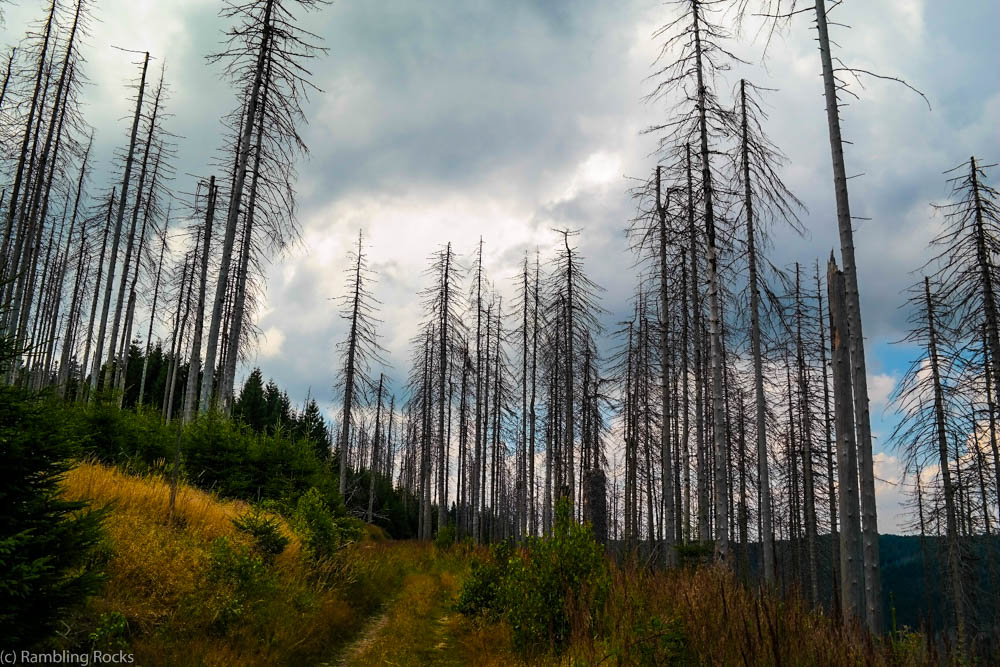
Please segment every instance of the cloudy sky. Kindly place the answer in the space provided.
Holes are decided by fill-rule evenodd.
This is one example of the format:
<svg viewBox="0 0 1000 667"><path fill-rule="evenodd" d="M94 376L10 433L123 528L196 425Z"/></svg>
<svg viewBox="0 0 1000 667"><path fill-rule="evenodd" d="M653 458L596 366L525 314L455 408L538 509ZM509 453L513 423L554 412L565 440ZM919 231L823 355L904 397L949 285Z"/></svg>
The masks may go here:
<svg viewBox="0 0 1000 667"><path fill-rule="evenodd" d="M490 276L503 285L512 280L525 249L554 247L553 227L580 228L579 245L592 278L607 289L603 302L610 323L622 319L635 280L622 231L632 214L626 177L648 174L656 139L640 131L666 118L666 105L642 103L658 46L651 33L672 16L673 8L655 0L511 0L505 3L480 0L342 0L306 17L305 26L322 37L329 54L310 63L318 88L307 107L310 124L303 133L312 155L300 165L299 198L303 243L272 265L260 328L267 334L255 361L300 403L308 391L332 408L335 345L345 331L331 300L341 292L343 259L359 228L366 233L385 325L384 342L396 381L403 379L426 257L445 241L469 256L482 234ZM853 29L834 28L840 56L850 65L904 78L926 93L932 107L899 85L867 79L843 112L849 174L865 174L851 181L852 208L860 218L855 232L878 451L891 430L891 415L882 415L887 396L914 353L890 342L903 337L902 292L927 257L926 245L940 223L928 205L948 195L942 172L974 154L990 161L1000 159L1000 63L995 46L1000 6L995 0L928 1L916 0L851 1L840 6L831 17ZM165 64L172 89L170 130L179 135L176 190L190 192L194 174L203 174L219 142L219 120L236 98L203 56L217 50L223 25L216 13L220 3L203 0L98 0L87 46L87 116L97 130L97 152L106 172L114 147L124 141L130 111L123 84L135 73L126 54L110 46L146 50ZM764 53L751 24L730 47L750 63L717 86L724 97L741 75L770 89L767 131L792 161L784 173L788 185L808 206L805 238L779 230L773 251L778 264L824 258L838 244L818 54L808 16L800 16ZM43 11L38 0L22 0L8 9L3 35L12 44ZM881 528L889 533L901 530L898 489L887 482L879 490ZM887 451L878 457L878 476L898 481L899 461Z"/></svg>

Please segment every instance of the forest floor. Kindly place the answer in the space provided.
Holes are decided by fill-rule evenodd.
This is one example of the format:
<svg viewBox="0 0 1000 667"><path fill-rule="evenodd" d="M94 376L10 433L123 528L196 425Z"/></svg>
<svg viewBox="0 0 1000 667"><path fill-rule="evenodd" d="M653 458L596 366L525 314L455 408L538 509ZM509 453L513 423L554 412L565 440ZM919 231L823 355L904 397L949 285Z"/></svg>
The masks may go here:
<svg viewBox="0 0 1000 667"><path fill-rule="evenodd" d="M411 573L404 578L400 591L361 630L357 639L345 646L335 665L416 665L420 664L459 665L465 662L454 652L458 618L452 608L459 589L459 573L449 569Z"/></svg>
<svg viewBox="0 0 1000 667"><path fill-rule="evenodd" d="M455 610L460 590L472 571L472 562L490 557L485 548L458 544L443 550L428 542L387 540L380 530L368 528L362 540L343 549L336 558L318 563L310 559L300 540L283 519L277 519L290 544L275 559L262 560L253 543L232 521L248 512L248 507L181 484L172 520L168 513L169 483L157 475L137 476L97 464L83 463L66 474L64 496L109 507L105 539L97 555L107 576L103 590L67 620L64 648L97 648L132 652L136 665L203 665L378 665L743 664L911 665L931 663L919 634L899 633L886 642L873 642L796 599L760 594L717 567L660 572L628 565L611 567L609 597L591 625L579 626L558 653L544 647L528 655L516 651L510 624L495 619L466 617Z"/></svg>

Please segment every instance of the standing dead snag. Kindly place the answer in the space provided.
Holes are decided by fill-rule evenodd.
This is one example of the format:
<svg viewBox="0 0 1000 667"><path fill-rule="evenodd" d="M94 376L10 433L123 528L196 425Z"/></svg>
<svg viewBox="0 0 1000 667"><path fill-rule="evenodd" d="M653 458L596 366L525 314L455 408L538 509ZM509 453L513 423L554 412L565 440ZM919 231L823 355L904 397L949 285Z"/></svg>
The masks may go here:
<svg viewBox="0 0 1000 667"><path fill-rule="evenodd" d="M890 439L903 454L908 469L923 469L927 464L937 465L943 491L949 584L958 635L958 650L965 651L969 642L966 593L961 564L960 532L970 532L963 525L963 515L960 505L964 488L961 479L961 462L957 451L958 437L967 438L968 429L958 418L961 414L959 384L956 377L961 354L955 351L960 329L948 323L955 317L947 297L942 297L940 291L932 289L931 277L925 277L921 283L912 287L909 302L913 309L910 319L912 327L904 341L920 345L922 357L913 362L893 393L893 399L901 419ZM948 442L950 437L955 439L956 460L953 468Z"/></svg>
<svg viewBox="0 0 1000 667"><path fill-rule="evenodd" d="M764 579L769 586L775 584L775 567L766 421L767 399L764 390L761 315L764 307L761 301L762 286L766 286L766 279L762 274L769 264L761 258L763 247L769 239L764 227L772 220L781 220L799 234L802 230L796 214L804 207L781 180L777 169L787 160L767 137L763 128L766 117L759 100L761 90L741 78L739 85L738 106L733 115L738 119L737 141L733 158L733 190L742 193L742 215L745 220L745 236L748 277L750 329L750 343L753 368L761 527Z"/></svg>
<svg viewBox="0 0 1000 667"><path fill-rule="evenodd" d="M857 458L851 391L852 375L850 371L849 325L846 310L844 276L838 269L832 254L828 264L827 286L829 295L831 360L833 371L836 439L839 476L840 544L840 563L843 619L848 622L860 618L865 606L861 584L863 578L861 542L861 527L859 513Z"/></svg>
<svg viewBox="0 0 1000 667"><path fill-rule="evenodd" d="M345 293L340 297L341 317L349 322L348 339L337 344L342 354L337 385L343 393L341 428L337 445L339 454L339 492L343 498L346 492L353 408L373 385L370 368L373 361L381 362L377 330L378 322L373 311L378 302L371 296L370 289L373 278L367 266L367 256L364 251L362 234L359 230L357 245L349 254L348 280Z"/></svg>
<svg viewBox="0 0 1000 667"><path fill-rule="evenodd" d="M140 119L148 65L150 56L146 51L144 58L128 150L112 240L110 260L96 345L91 377L91 390L90 401L94 400L97 391L106 332L122 225L129 191L137 135Z"/></svg>
<svg viewBox="0 0 1000 667"><path fill-rule="evenodd" d="M853 223L850 208L840 123L838 95L828 28L825 0L815 0L815 10L821 60L834 182L838 226L842 258L849 332L855 422L861 483L861 503L864 545L864 568L866 619L870 631L877 634L882 630L880 565L868 389L860 300L853 235Z"/></svg>
<svg viewBox="0 0 1000 667"><path fill-rule="evenodd" d="M217 188L214 174L209 180L202 249L200 256L200 268L198 276L198 296L195 305L195 316L192 345L189 359L187 384L183 409L183 423L189 423L195 416L195 403L198 399L197 392L201 361L201 348L208 265L208 259L211 246L211 237L217 199ZM211 371L206 368L206 373Z"/></svg>

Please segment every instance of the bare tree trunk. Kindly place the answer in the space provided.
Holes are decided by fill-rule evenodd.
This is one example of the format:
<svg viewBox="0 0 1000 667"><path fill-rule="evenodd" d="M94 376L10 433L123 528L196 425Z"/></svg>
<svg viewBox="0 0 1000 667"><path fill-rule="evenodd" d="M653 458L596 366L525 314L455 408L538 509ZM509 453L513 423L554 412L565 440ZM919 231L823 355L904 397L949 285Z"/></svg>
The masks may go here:
<svg viewBox="0 0 1000 667"><path fill-rule="evenodd" d="M573 493L575 488L574 467L575 422L574 407L574 375L573 371L574 355L574 338L575 334L574 319L574 303L573 288L574 282L572 252L568 244L568 233L564 233L564 244L567 254L567 274L566 279L567 295L565 311L566 317L566 360L564 365L565 381L565 439L563 445L566 449L569 476L568 480L569 496L570 504L574 502Z"/></svg>
<svg viewBox="0 0 1000 667"><path fill-rule="evenodd" d="M184 334L186 330L191 304L191 295L193 290L195 266L201 241L200 229L196 237L196 243L189 261L185 263L185 273L183 273L178 308L179 327L175 331L175 339L176 345L174 349L172 367L167 389L167 396L164 402L165 408L165 419L168 423L173 417L173 412L176 382L181 362L184 343ZM180 310L183 303L183 317L180 316Z"/></svg>
<svg viewBox="0 0 1000 667"><path fill-rule="evenodd" d="M830 320L831 355L833 370L838 469L840 481L839 505L841 521L840 543L842 611L845 622L852 622L861 618L863 603L861 550L856 449L851 392L850 351L847 342L848 317L846 312L844 276L837 268L831 252L828 268L828 281Z"/></svg>
<svg viewBox="0 0 1000 667"><path fill-rule="evenodd" d="M198 397L197 391L201 361L201 346L205 305L205 300L208 266L208 260L211 244L211 237L217 197L217 190L214 174L210 179L208 189L208 198L201 256L201 266L198 281L198 297L196 302L193 335L183 413L183 423L188 424L195 416L195 403Z"/></svg>
<svg viewBox="0 0 1000 667"><path fill-rule="evenodd" d="M664 559L668 567L676 564L675 551L675 516L672 460L668 425L669 403L669 371L667 366L669 357L668 330L669 307L667 281L667 238L666 215L669 202L661 203L661 169L658 165L656 172L656 188L659 240L659 296L660 316L659 347L661 370L660 378L661 382L661 457L662 479L664 502Z"/></svg>
<svg viewBox="0 0 1000 667"><path fill-rule="evenodd" d="M476 384L475 394L476 412L474 453L472 459L472 482L471 486L472 516L472 531L473 539L477 542L481 542L480 525L480 501L481 487L479 481L482 462L483 435L482 428L482 400L483 383L482 370L483 366L481 346L482 334L481 324L482 314L482 303L481 299L482 283L482 251L483 241L480 237L477 263L476 294Z"/></svg>
<svg viewBox="0 0 1000 667"><path fill-rule="evenodd" d="M979 187L977 162L974 157L970 157L970 174L974 199L977 266L980 273L983 292L983 308L986 321L985 331L989 349L989 357L992 362L991 373L996 384L995 391L1000 395L1000 328L997 299L994 290L994 271L987 248L983 214L984 208Z"/></svg>
<svg viewBox="0 0 1000 667"><path fill-rule="evenodd" d="M955 503L955 488L952 483L947 444L943 391L940 374L934 309L932 301L929 277L924 280L929 342L929 352L934 392L934 403L936 435L938 443L940 471L944 488L947 537L951 591L955 610L958 638L957 642L960 652L966 648L966 620L958 538L958 528Z"/></svg>
<svg viewBox="0 0 1000 667"><path fill-rule="evenodd" d="M816 272L816 284L818 303L817 316L819 325L821 362L823 371L823 388L824 434L827 467L828 497L830 517L833 606L835 617L841 617L840 572L839 543L837 512L837 504L834 477L833 450L831 436L830 390L826 352L827 338L825 328L825 322L823 302L818 263L817 261Z"/></svg>
<svg viewBox="0 0 1000 667"><path fill-rule="evenodd" d="M375 478L377 471L377 460L379 439L381 435L381 417L384 374L380 374L377 395L377 402L374 438L372 446L371 465L369 471L370 480L366 521L370 524L373 519L373 515L375 488Z"/></svg>
<svg viewBox="0 0 1000 667"><path fill-rule="evenodd" d="M800 290L799 263L796 264L796 354L801 426L803 468L804 518L805 522L808 590L809 598L812 604L817 604L819 599L817 576L818 563L816 550L817 536L817 523L815 507L815 491L813 473L813 454L812 421L809 388L810 382L805 362L802 332L802 299Z"/></svg>
<svg viewBox="0 0 1000 667"><path fill-rule="evenodd" d="M995 361L995 359L991 359L984 363L986 395L987 402L990 444L992 452L994 472L996 476L997 505L1000 510L1000 448L998 448L997 407L992 389L993 379L991 376L991 361ZM992 358L992 353L987 352Z"/></svg>
<svg viewBox="0 0 1000 667"><path fill-rule="evenodd" d="M718 267L718 251L716 240L712 179L708 138L706 103L707 89L703 79L702 50L700 32L700 15L697 2L692 10L694 29L696 69L702 180L708 259L710 353L712 369L713 426L715 474L715 546L716 558L725 564L729 561L728 513L728 489L726 463L727 457L727 442L723 392L723 368L721 346L722 311Z"/></svg>
<svg viewBox="0 0 1000 667"><path fill-rule="evenodd" d="M110 332L109 363L105 378L105 386L113 386L110 378L117 377L121 360L117 358L117 343L124 299L135 241L135 236L138 223L153 142L163 83L161 70L161 78L154 97L152 110L141 162L139 178L137 182L124 261L119 284L112 327ZM141 249L136 252L138 266ZM146 217L143 222L145 228ZM208 245L206 237L206 249Z"/></svg>
<svg viewBox="0 0 1000 667"><path fill-rule="evenodd" d="M108 205L108 211L103 236L101 252L99 258L97 275L93 285L93 296L87 331L87 338L81 371L81 382L80 399L85 398L87 393L85 383L90 351L94 333L94 327L100 290L101 279L110 228L111 216L115 201L116 191L113 189Z"/></svg>
<svg viewBox="0 0 1000 667"><path fill-rule="evenodd" d="M861 505L863 526L866 617L868 628L874 634L881 633L882 628L880 563L867 378L859 292L847 182L840 125L837 86L834 75L825 4L825 0L816 0L815 6L830 140L838 224L845 278L846 300L850 341L850 357L853 365L852 372L853 395L861 485Z"/></svg>
<svg viewBox="0 0 1000 667"><path fill-rule="evenodd" d="M451 246L450 241L447 245L441 288L442 304L440 316L438 385L438 434L439 482L438 531L444 528L447 522L447 481L443 472L446 468L445 397L446 393L445 382L448 363L448 338L450 326L449 319L449 287L451 260Z"/></svg>
<svg viewBox="0 0 1000 667"><path fill-rule="evenodd" d="M532 535L537 535L537 502L535 484L535 449L536 427L536 387L538 336L539 290L539 259L536 251L536 260L535 275L533 287L532 341L531 384L529 438L529 471L531 494L531 513L530 530ZM993 450L996 452L996 445Z"/></svg>
<svg viewBox="0 0 1000 667"><path fill-rule="evenodd" d="M253 80L239 142L236 175L230 197L218 279L213 305L206 357L205 381L201 391L203 412L209 408L214 374L221 314L232 256L232 252L244 191L251 148L252 134L257 123L257 114L260 113L262 122L270 81L270 65L268 57L271 45L274 0L267 0L264 10L260 43L258 48ZM254 169L254 182L259 169L262 127L258 131ZM232 397L232 383L234 378L230 375L225 386L225 407L227 411ZM246 213L248 220L252 218L252 212L255 198L252 193L251 201ZM230 354L239 348L239 335L230 344ZM234 318L234 328L238 332L240 318ZM263 88L264 102L257 106ZM240 280L245 284L246 278L244 268ZM235 359L231 361L234 376ZM251 188L254 194L256 189L252 184ZM238 312L242 317L242 310L238 308Z"/></svg>
<svg viewBox="0 0 1000 667"><path fill-rule="evenodd" d="M756 244L756 232L751 184L746 103L745 81L741 80L740 90L741 98L742 162L744 189L744 209L747 222L747 254L750 296L751 350L754 377L755 419L758 462L758 477L761 526L763 533L760 538L765 583L769 586L775 585L775 555L773 549L773 531L771 511L771 494L769 476L766 415L767 407L763 383L763 368L760 320L760 286L757 267Z"/></svg>
<svg viewBox="0 0 1000 667"><path fill-rule="evenodd" d="M151 350L151 343L158 302L160 284L167 238L167 232L169 221L169 208L167 215L162 234L161 246L154 287L153 301L151 307L149 324L147 332L144 358L137 406L142 406L144 397L147 378L148 363Z"/></svg>
<svg viewBox="0 0 1000 667"><path fill-rule="evenodd" d="M85 254L86 238L87 229L85 221L81 226L78 258L75 279L66 330L61 351L58 383L60 395L65 398L71 349L71 335L74 324L74 317L77 310L82 267ZM67 260L72 242L72 232L76 220L93 139L92 133L82 160L77 186L70 234L67 243Z"/></svg>
<svg viewBox="0 0 1000 667"><path fill-rule="evenodd" d="M18 202L28 155L28 148L31 143L35 114L38 109L39 96L44 90L42 83L43 75L46 70L46 58L56 10L56 0L50 0L50 7L45 26L42 48L38 58L38 67L35 74L35 81L27 119L11 191L9 208L2 243L0 247L0 260L5 262L0 277L10 279L10 272L17 269L16 264L12 266L8 258L9 245L11 240L14 219L18 209ZM4 91L6 91L6 81L10 74L10 67L13 57L13 52L8 65L7 77L5 79Z"/></svg>
<svg viewBox="0 0 1000 667"><path fill-rule="evenodd" d="M355 267L355 288L352 303L352 311L345 376L344 398L342 416L342 428L339 445L339 494L345 498L349 439L354 399L355 369L356 360L359 313L361 291L362 237L359 231L357 263Z"/></svg>
<svg viewBox="0 0 1000 667"><path fill-rule="evenodd" d="M145 52L139 91L137 98L130 139L114 231L107 279L105 290L91 378L91 390L90 401L94 400L97 389L107 326L122 225L127 201L137 133L141 114L142 103L149 60L149 53Z"/></svg>

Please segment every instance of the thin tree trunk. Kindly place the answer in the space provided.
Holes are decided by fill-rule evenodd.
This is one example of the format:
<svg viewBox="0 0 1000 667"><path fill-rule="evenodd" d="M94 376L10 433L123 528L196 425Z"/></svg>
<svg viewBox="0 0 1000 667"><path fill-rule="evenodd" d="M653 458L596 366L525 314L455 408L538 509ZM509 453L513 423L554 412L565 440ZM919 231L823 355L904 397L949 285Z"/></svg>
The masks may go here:
<svg viewBox="0 0 1000 667"><path fill-rule="evenodd" d="M675 519L673 475L670 465L672 461L668 424L669 404L669 371L667 366L669 356L668 333L668 319L669 309L667 279L667 234L666 217L669 200L661 205L661 169L658 165L656 172L656 188L659 240L659 288L660 324L659 339L661 394L661 462L664 505L663 513L664 521L664 559L667 566L675 565Z"/></svg>
<svg viewBox="0 0 1000 667"><path fill-rule="evenodd" d="M116 192L113 188L108 205L108 211L103 236L101 252L99 258L97 275L93 285L93 298L90 311L87 338L81 372L81 383L80 398L84 398L87 394L85 382L91 346L94 334L94 328L98 302L100 294L100 286L108 238L110 231L111 214L114 207Z"/></svg>
<svg viewBox="0 0 1000 667"><path fill-rule="evenodd" d="M355 370L361 287L362 237L359 231L357 263L355 267L355 287L352 305L351 325L349 335L347 362L345 377L344 398L342 416L342 428L339 445L339 494L345 498L349 439L354 398Z"/></svg>
<svg viewBox="0 0 1000 667"><path fill-rule="evenodd" d="M955 611L958 637L957 644L961 652L966 646L966 621L958 539L958 528L955 501L955 489L952 483L949 456L947 450L947 442L943 392L940 372L934 309L932 301L929 277L924 280L929 340L929 352L934 392L934 405L936 436L938 441L940 472L944 489L946 516L946 523L951 591Z"/></svg>
<svg viewBox="0 0 1000 667"><path fill-rule="evenodd" d="M149 60L149 53L145 52L144 60L134 116L122 185L113 237L109 267L105 290L91 378L91 391L90 400L93 401L96 395L101 365L109 312L122 225L127 200L137 134L141 113L142 103Z"/></svg>
<svg viewBox="0 0 1000 667"><path fill-rule="evenodd" d="M208 260L211 244L211 239L217 196L217 190L214 174L210 179L208 189L208 198L201 254L201 263L200 274L198 278L198 295L195 307L195 314L193 336L189 361L187 385L183 411L183 423L188 424L195 416L195 403L198 398L197 392L201 360L201 347L205 306L205 301L208 266Z"/></svg>
<svg viewBox="0 0 1000 667"><path fill-rule="evenodd" d="M760 317L760 286L757 267L755 223L748 149L748 124L746 106L745 81L740 81L742 144L742 163L744 187L744 207L747 223L747 256L749 275L751 329L750 333L754 380L755 417L758 463L758 475L761 525L763 533L760 537L765 584L772 587L775 583L775 555L773 549L773 530L771 512L771 496L769 475L766 414L767 406L763 383L763 368Z"/></svg>
<svg viewBox="0 0 1000 667"><path fill-rule="evenodd" d="M161 247L154 286L154 291L150 314L149 326L147 331L145 351L137 406L142 406L144 397L147 378L148 365L151 348L151 343L158 302L160 282L161 278L167 238L167 232L170 212L168 207L167 217L165 221L162 234Z"/></svg>

